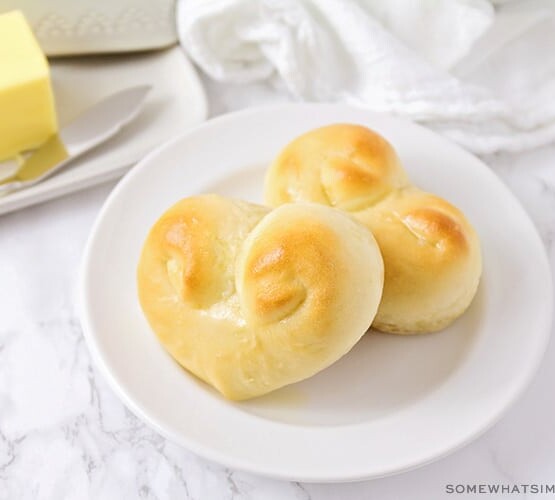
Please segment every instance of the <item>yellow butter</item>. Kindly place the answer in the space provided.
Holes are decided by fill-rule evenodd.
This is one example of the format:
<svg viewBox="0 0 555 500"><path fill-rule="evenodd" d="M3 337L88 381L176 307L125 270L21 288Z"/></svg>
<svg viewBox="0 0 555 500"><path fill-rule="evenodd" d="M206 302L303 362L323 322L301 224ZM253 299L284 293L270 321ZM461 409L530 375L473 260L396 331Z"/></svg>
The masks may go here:
<svg viewBox="0 0 555 500"><path fill-rule="evenodd" d="M37 147L58 130L48 64L44 55L23 15L18 10L0 15L0 160L12 157L25 150Z"/></svg>

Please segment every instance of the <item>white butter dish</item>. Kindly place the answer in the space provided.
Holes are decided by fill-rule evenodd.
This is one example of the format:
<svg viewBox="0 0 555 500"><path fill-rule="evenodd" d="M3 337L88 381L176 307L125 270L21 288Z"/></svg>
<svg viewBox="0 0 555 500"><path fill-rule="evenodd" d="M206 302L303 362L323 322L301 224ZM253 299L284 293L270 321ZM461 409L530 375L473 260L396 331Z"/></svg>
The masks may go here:
<svg viewBox="0 0 555 500"><path fill-rule="evenodd" d="M62 59L51 61L52 78L59 121L61 127L70 122L83 111L110 94L126 88L142 84L149 84L153 87L139 116L115 137L72 163L61 172L32 187L0 197L0 214L5 213L110 180L121 176L150 150L187 129L205 120L207 113L206 99L203 88L193 67L180 47L147 53Z"/></svg>
<svg viewBox="0 0 555 500"><path fill-rule="evenodd" d="M12 10L21 10L31 25L46 55L64 55L145 50L164 47L174 44L177 40L175 24L175 0L1 0L0 5L0 13Z"/></svg>

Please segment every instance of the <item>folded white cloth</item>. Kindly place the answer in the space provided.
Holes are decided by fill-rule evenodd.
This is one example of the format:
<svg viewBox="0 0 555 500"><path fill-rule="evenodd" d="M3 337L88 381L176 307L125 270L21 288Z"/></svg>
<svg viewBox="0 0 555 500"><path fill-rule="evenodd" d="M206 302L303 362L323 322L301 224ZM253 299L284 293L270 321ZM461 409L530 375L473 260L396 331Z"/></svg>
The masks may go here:
<svg viewBox="0 0 555 500"><path fill-rule="evenodd" d="M554 1L511 2L495 10L489 0L392 0L385 2L378 0L178 0L178 31L181 42L194 60L207 74L217 80L243 84L278 76L296 98L314 101L340 101L367 107L372 110L393 113L423 122L475 152L518 151L555 141L555 28Z"/></svg>

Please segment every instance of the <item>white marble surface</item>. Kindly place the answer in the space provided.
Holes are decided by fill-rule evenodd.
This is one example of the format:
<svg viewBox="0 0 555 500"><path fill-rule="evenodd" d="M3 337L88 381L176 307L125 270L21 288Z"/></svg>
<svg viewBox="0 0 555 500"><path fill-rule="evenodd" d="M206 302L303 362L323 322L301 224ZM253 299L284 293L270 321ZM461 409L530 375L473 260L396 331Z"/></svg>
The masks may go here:
<svg viewBox="0 0 555 500"><path fill-rule="evenodd" d="M76 299L77 277L83 247L96 214L114 184L108 184L15 213L0 217L0 499L217 499L405 499L461 498L465 495L446 495L444 485L462 483L555 483L555 345L552 341L540 369L529 389L496 426L467 447L438 462L404 474L367 482L344 484L301 484L276 481L230 470L208 462L165 440L132 415L119 401L92 364L79 325ZM503 155L484 158L518 196L540 231L555 270L555 145L519 155ZM208 84L212 114L284 98L280 90L261 85L247 89ZM510 498L527 497L516 494Z"/></svg>

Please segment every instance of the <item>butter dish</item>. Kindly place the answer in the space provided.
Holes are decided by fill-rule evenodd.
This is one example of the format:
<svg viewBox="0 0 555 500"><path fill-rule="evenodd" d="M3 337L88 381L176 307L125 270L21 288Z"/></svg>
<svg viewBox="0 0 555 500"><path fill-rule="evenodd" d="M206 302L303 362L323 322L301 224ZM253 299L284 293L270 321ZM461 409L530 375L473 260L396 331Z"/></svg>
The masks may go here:
<svg viewBox="0 0 555 500"><path fill-rule="evenodd" d="M18 0L1 0L0 5L0 13L16 9L22 11L29 22L43 49L47 55L68 55L145 50L166 47L176 43L177 39L175 24L175 0Z"/></svg>
<svg viewBox="0 0 555 500"><path fill-rule="evenodd" d="M38 203L119 177L147 153L155 147L206 119L207 107L204 91L194 68L180 47L176 46L170 49L139 54L134 54L56 59L50 61L53 87L59 123L62 127L91 106L111 94L129 87L140 85L151 85L152 90L140 116L119 134L102 145L78 159L60 173L36 185L0 198L0 214Z"/></svg>
<svg viewBox="0 0 555 500"><path fill-rule="evenodd" d="M44 142L41 146L28 153L26 157L16 162L16 173L10 177L0 180L0 195L11 193L38 184L68 166L79 157L97 147L117 134L138 115L151 87L145 85L135 87L115 93L98 103Z"/></svg>

